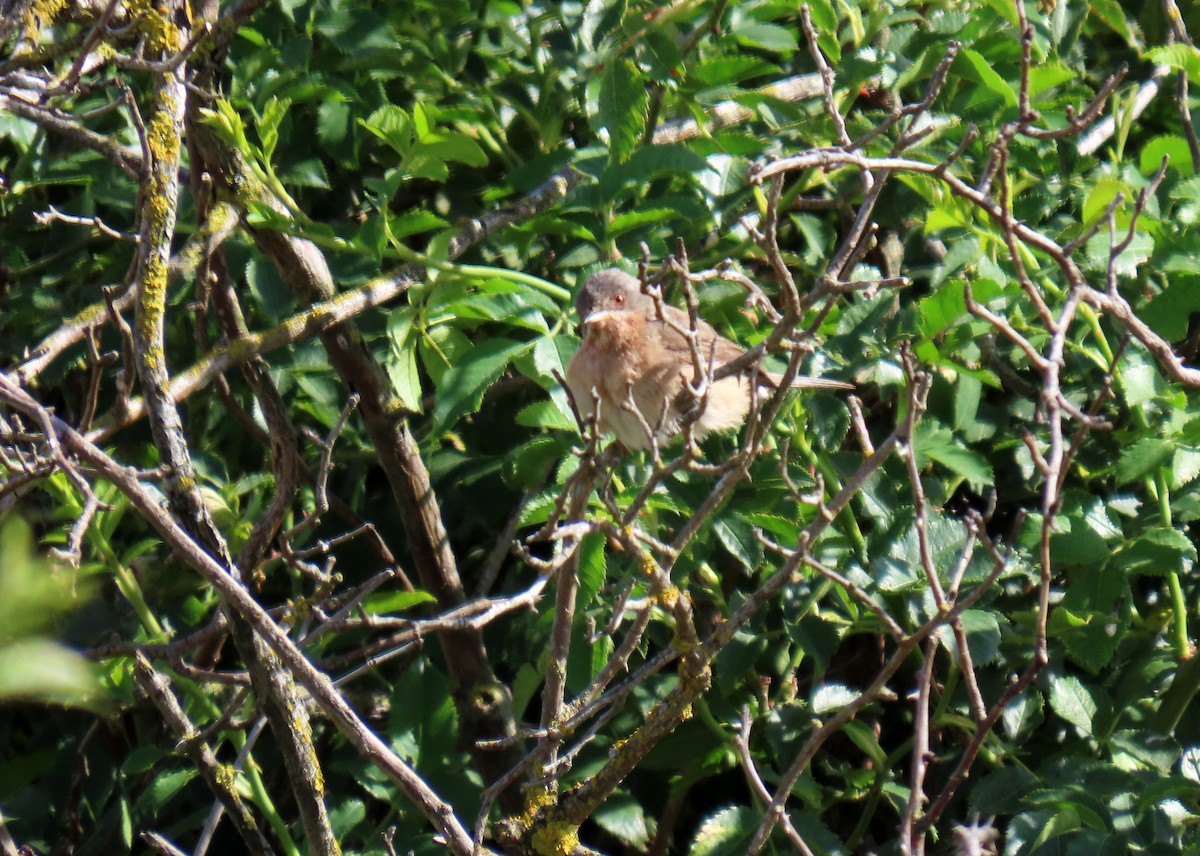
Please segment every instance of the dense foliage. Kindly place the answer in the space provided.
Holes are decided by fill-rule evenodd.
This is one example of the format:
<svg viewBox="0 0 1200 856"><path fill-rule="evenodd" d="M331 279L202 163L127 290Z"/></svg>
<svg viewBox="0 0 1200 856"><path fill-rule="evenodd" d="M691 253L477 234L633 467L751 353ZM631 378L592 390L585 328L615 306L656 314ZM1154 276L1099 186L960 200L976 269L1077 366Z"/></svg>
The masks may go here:
<svg viewBox="0 0 1200 856"><path fill-rule="evenodd" d="M1200 512L1199 310L1200 162L1189 87L1200 83L1194 6L1105 0L879 2L678 0L674 3L344 0L4 0L0 31L0 853L193 852L659 854L1002 852L1016 854L1200 853L1196 535ZM581 421L560 380L579 342L571 296L592 273L617 263L747 347L762 343L766 367L852 381L855 393L772 391L740 433L631 453ZM700 365L698 389L722 367Z"/></svg>

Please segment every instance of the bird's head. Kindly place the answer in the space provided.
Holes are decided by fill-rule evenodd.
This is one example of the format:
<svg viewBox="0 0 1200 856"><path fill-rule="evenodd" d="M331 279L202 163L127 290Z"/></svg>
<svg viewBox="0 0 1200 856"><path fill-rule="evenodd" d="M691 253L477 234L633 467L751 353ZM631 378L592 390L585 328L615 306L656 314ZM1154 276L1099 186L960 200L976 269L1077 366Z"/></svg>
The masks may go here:
<svg viewBox="0 0 1200 856"><path fill-rule="evenodd" d="M603 312L619 312L632 311L650 317L653 313L653 302L650 297L642 293L639 280L623 271L614 268L604 270L590 277L576 296L576 309L582 323L586 324L595 314Z"/></svg>

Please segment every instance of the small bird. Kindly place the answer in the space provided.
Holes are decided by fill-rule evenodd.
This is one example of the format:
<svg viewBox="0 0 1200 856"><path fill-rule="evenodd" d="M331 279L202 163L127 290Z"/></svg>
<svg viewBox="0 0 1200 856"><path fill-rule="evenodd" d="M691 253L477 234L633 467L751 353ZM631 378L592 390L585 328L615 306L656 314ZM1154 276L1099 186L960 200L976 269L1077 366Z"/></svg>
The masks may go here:
<svg viewBox="0 0 1200 856"><path fill-rule="evenodd" d="M592 418L599 398L598 427L614 434L629 449L651 449L651 434L660 446L682 431L683 419L695 402L688 390L695 376L693 353L685 333L691 329L688 313L664 303L660 320L653 298L642 292L639 280L618 269L607 269L592 276L576 296L576 308L582 323L583 343L568 365L565 379L582 418ZM696 438L737 429L746 419L751 401L750 377L754 374L760 387L777 387L782 377L752 367L711 384L703 411L697 416L692 428ZM742 355L745 349L718 334L709 323L698 321L700 357L715 370ZM837 390L852 389L852 385L834 380L805 376L795 378L792 387Z"/></svg>

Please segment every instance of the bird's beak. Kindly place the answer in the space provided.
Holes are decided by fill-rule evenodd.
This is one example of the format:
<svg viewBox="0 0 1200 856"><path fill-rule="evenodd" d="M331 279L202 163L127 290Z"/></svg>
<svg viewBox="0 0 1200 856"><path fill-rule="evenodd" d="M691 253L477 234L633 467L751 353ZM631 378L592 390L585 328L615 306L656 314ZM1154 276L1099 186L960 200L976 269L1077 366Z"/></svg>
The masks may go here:
<svg viewBox="0 0 1200 856"><path fill-rule="evenodd" d="M582 320L582 324L586 326L598 320L613 316L617 314L619 310L605 309L599 309L589 312Z"/></svg>

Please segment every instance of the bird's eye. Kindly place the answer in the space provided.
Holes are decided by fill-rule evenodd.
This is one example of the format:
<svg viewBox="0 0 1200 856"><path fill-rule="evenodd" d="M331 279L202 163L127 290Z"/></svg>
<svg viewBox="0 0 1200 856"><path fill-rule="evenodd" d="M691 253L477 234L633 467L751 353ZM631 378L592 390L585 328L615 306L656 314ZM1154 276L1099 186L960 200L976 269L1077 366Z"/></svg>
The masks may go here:
<svg viewBox="0 0 1200 856"><path fill-rule="evenodd" d="M625 299L625 295L619 292L614 295L613 301L615 305L619 306L623 305Z"/></svg>

